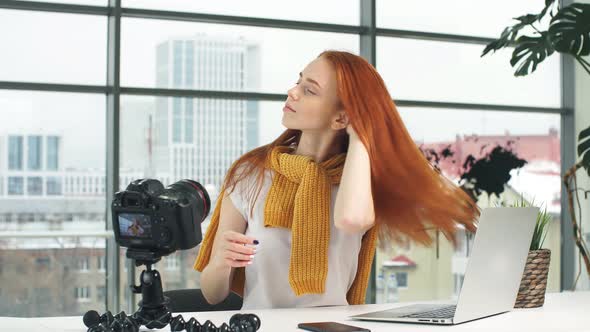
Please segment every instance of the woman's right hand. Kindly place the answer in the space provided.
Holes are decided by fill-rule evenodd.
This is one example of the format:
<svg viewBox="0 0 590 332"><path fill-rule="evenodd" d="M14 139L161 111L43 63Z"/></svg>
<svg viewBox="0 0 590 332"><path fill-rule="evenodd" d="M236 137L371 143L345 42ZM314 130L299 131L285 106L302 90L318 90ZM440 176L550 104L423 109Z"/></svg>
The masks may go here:
<svg viewBox="0 0 590 332"><path fill-rule="evenodd" d="M253 238L235 231L227 230L221 234L219 246L219 251L217 257L217 263L222 266L235 268L244 267L251 264L256 252L256 245L258 245L258 241Z"/></svg>

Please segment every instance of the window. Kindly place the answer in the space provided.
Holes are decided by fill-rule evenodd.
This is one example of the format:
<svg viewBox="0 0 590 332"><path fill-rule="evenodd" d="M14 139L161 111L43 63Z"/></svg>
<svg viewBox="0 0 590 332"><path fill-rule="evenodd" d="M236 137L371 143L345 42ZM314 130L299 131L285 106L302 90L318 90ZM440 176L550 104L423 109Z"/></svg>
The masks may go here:
<svg viewBox="0 0 590 332"><path fill-rule="evenodd" d="M384 0L377 0L376 17L378 27L418 31L489 37L495 38L499 36L505 26L515 23L512 18L528 13L539 13L545 4L541 1L521 1L499 0L491 2L476 2L468 0L428 1L421 0L408 2Z"/></svg>
<svg viewBox="0 0 590 332"><path fill-rule="evenodd" d="M528 106L559 107L561 102L560 88L560 56L556 54L543 62L534 74L523 77L513 77L514 70L509 64L511 50L503 50L492 56L480 57L484 46L480 45L447 42L418 40L399 38L377 37L377 59L378 69L394 99L425 100L431 101L517 105Z"/></svg>
<svg viewBox="0 0 590 332"><path fill-rule="evenodd" d="M36 266L37 272L46 271L47 271L51 269L51 261L50 257L46 256L42 256L44 257L37 257L35 261L36 261Z"/></svg>
<svg viewBox="0 0 590 332"><path fill-rule="evenodd" d="M37 12L32 11L0 9L0 20L4 31L8 26L13 33L0 35L0 45L4 45L0 54L0 64L13 64L3 66L0 72L0 81L13 81L103 85L106 84L106 56L96 56L100 54L106 55L107 36L106 32L107 24L106 16ZM39 50L63 50L59 56L40 56ZM43 24L43 29L33 28Z"/></svg>
<svg viewBox="0 0 590 332"><path fill-rule="evenodd" d="M408 287L408 273L406 272L395 272L397 283L398 288L404 288Z"/></svg>
<svg viewBox="0 0 590 332"><path fill-rule="evenodd" d="M77 269L81 272L89 272L89 257L78 257L76 261L76 265Z"/></svg>
<svg viewBox="0 0 590 332"><path fill-rule="evenodd" d="M75 188L76 178L85 177L94 179L105 177L106 153L106 99L104 94L51 92L0 89L0 131L21 138L13 140L12 156L23 154L20 158L20 169L8 170L10 150L9 137L0 135L0 168L4 165L5 192L8 197L0 197L0 205L4 210L2 214L12 216L8 222L0 222L1 232L23 229L40 233L49 232L68 234L101 231L105 229L105 195L100 193L88 193L81 200L80 187ZM88 237L44 237L38 238L8 238L2 249L3 252L14 253L21 263L12 265L11 271L21 271L19 281L31 285L31 300L28 304L16 305L16 296L5 297L8 311L0 310L4 314L14 316L57 316L80 315L81 306L72 305L75 285L83 281L94 292L96 285L105 284L106 272L90 278L79 270L88 271L95 263L91 257L89 262L76 262L75 258L82 256L95 257L100 253L104 256L105 238ZM50 304L43 306L43 310L37 310L39 302L32 288L50 287ZM83 60L72 60L66 71L76 70L76 64L88 62ZM62 61L54 57L38 57L40 62ZM70 57L67 49L51 48L58 54L64 53L66 59ZM70 285L66 295L59 289L64 281ZM70 190L66 192L63 180L70 178ZM91 307L104 311L104 302ZM0 28L11 30L4 25L6 21L0 20ZM39 274L43 276L43 284L37 284ZM89 71L92 66L78 72L83 75ZM71 47L83 47L86 42L81 42ZM5 40L5 34L0 34L0 40ZM84 35L85 40L93 36ZM7 56L4 51L0 58ZM85 15L91 20L93 15ZM55 70L49 66L48 72ZM64 78L70 74L63 72ZM7 130L7 126L16 128ZM107 72L103 67L101 73ZM32 69L25 72L36 72ZM3 69L0 76L6 73Z"/></svg>
<svg viewBox="0 0 590 332"><path fill-rule="evenodd" d="M555 195L561 194L560 115L554 114L502 112L413 107L397 107L400 115L408 131L418 146L425 150L432 149L442 157L441 150L448 148L452 155L446 158L442 158L438 165L444 175L456 183L465 171L462 166L466 160L472 156L477 159L483 158L495 147L509 149L518 158L523 159L527 162L524 166L509 173L510 179L499 198L488 197L484 192L477 203L482 208L493 206L501 201L509 203L522 195L528 200L534 199L537 204L545 204L554 217L544 245L556 254L560 253L560 236L559 221L561 210L560 202L555 200ZM377 250L377 271L383 266L393 266L408 273L405 280L407 289L400 293L400 301L410 301L424 299L425 294L433 294L431 299L442 300L452 299L457 283L455 274L464 271L471 241L466 241L464 233L459 247L455 249L442 235L438 244L428 248L414 245L408 248L402 248L396 245ZM547 286L549 292L560 290L560 266L550 266L550 280ZM403 287L404 277L396 274L399 287ZM409 283L408 277L412 277L412 284ZM433 266L437 267L434 273Z"/></svg>
<svg viewBox="0 0 590 332"><path fill-rule="evenodd" d="M98 257L98 269L101 273L102 272L106 271L106 257L103 255Z"/></svg>
<svg viewBox="0 0 590 332"><path fill-rule="evenodd" d="M182 69L183 47L183 42L176 39L173 43L173 80L174 84L173 87L177 88L182 85L182 79L183 73Z"/></svg>
<svg viewBox="0 0 590 332"><path fill-rule="evenodd" d="M9 195L23 195L24 193L24 181L23 177L9 177L8 180L8 189L7 191Z"/></svg>
<svg viewBox="0 0 590 332"><path fill-rule="evenodd" d="M55 136L47 136L47 156L46 169L50 171L54 171L58 170L59 164L58 155L59 157L59 137Z"/></svg>
<svg viewBox="0 0 590 332"><path fill-rule="evenodd" d="M270 0L243 1L121 0L123 7L340 24L352 27L333 26L334 32L312 30L325 25L311 25L302 30L281 27L240 25L238 20L225 24L158 19L138 13L121 17L119 68L121 86L107 86L107 32L109 16L101 14L55 13L67 8L55 5L49 12L34 2L28 4L41 10L0 9L0 30L12 32L0 35L0 64L12 64L0 70L0 101L0 169L0 201L0 230L11 232L21 229L70 234L105 230L106 157L115 151L107 150L107 107L106 90L131 91L135 88L185 89L260 93L261 100L188 97L184 95L123 95L116 101L120 110L119 139L116 147L120 190L137 178L157 178L166 185L184 178L193 178L205 185L215 206L222 179L231 163L245 152L276 139L285 129L281 123L283 101L270 101L269 94L284 94L295 83L301 70L323 50L332 49L361 53L359 28L361 0L302 0L290 3ZM457 103L466 102L551 107L560 107L560 57L554 54L534 76L515 79L508 63L509 51L481 59L483 45L405 38L377 37L377 66L395 99ZM102 311L111 294L105 294L105 278L114 276L107 268L106 239L88 237L49 238L46 234L40 238L8 238L2 251L17 256L22 264L4 266L4 274L16 270L28 286L19 300L16 294L24 286L16 285L9 291L1 282L7 304L0 313L9 316L73 316L90 307ZM446 108L399 108L417 144L455 143L466 148L465 136L475 134L486 141L506 134L520 137L533 155L551 157L559 154L560 130L559 115L503 113L477 110L457 110ZM465 0L448 0L442 5L378 0L377 23L380 28L390 28L496 37L512 17L541 8L542 2L529 1L504 7L486 3L478 7ZM438 248L394 247L376 255L378 266L395 257L402 266L387 267L387 277L405 271L407 287L394 295L402 301L423 300L428 294L445 300L453 294L454 270L459 258L464 259L468 248L457 253L443 240ZM556 163L552 158L550 162L532 163L509 183L515 191L530 187L545 195L544 188L553 188ZM172 269L165 288L198 288L198 278L190 278L192 254L179 252L158 264L163 269ZM36 311L37 288L50 287L51 304L42 306L48 311ZM71 3L106 6L107 0L40 0L55 3ZM559 264L551 265L549 291L559 288ZM552 229L547 238L550 247L559 258L559 232ZM119 279L122 292L128 293L127 275L123 272ZM120 302L135 306L138 299L121 296ZM39 275L44 275L42 286L26 280ZM126 271L128 260L121 249L121 271ZM419 118L431 118L438 126L420 123ZM66 282L71 290L64 295L58 286ZM40 50L48 50L60 56L40 56ZM77 272L93 270L96 263L99 273L87 274ZM554 192L550 200L559 202L561 197ZM75 303L77 299L82 302L99 299L100 303ZM29 92L22 87L48 90ZM143 268L136 268L135 282ZM561 212L553 209L557 222ZM438 269L429 270L435 260ZM59 91L72 88L76 93ZM205 232L208 221L200 225ZM453 168L444 170L452 176Z"/></svg>
<svg viewBox="0 0 590 332"><path fill-rule="evenodd" d="M121 19L121 84L127 86L192 89L284 93L297 81L299 73L307 63L326 49L334 49L347 50L355 54L359 54L359 36L349 34L214 24L128 18ZM190 54L183 50L187 43L194 46L194 84L189 87L186 83L191 81L182 75L187 72L183 65ZM165 77L169 72L172 78ZM199 31L198 35L190 31ZM236 57L244 60L235 61ZM284 56L288 50L289 57ZM163 56L168 52L171 56Z"/></svg>
<svg viewBox="0 0 590 332"><path fill-rule="evenodd" d="M41 166L42 156L42 143L41 136L28 136L27 140L28 142L28 170L41 170L42 164Z"/></svg>
<svg viewBox="0 0 590 332"><path fill-rule="evenodd" d="M43 194L43 179L40 177L28 177L27 180L27 194L31 196L39 196Z"/></svg>
<svg viewBox="0 0 590 332"><path fill-rule="evenodd" d="M107 0L43 0L39 2L56 3L77 4L89 5L100 6L106 6L107 4ZM33 1L31 0L19 0L22 1Z"/></svg>
<svg viewBox="0 0 590 332"><path fill-rule="evenodd" d="M86 286L84 287L75 287L74 292L75 299L79 302L86 302L90 301L90 287Z"/></svg>
<svg viewBox="0 0 590 332"><path fill-rule="evenodd" d="M97 300L100 301L104 301L106 296L106 287L104 286L97 286L96 290L97 292Z"/></svg>
<svg viewBox="0 0 590 332"><path fill-rule="evenodd" d="M62 195L62 179L59 177L47 177L46 183L46 187L47 195L53 196L54 195Z"/></svg>
<svg viewBox="0 0 590 332"><path fill-rule="evenodd" d="M194 86L194 67L195 63L194 54L194 41L189 40L185 42L185 62L184 66L185 70L184 69L185 77L185 86L190 87Z"/></svg>
<svg viewBox="0 0 590 332"><path fill-rule="evenodd" d="M23 170L23 136L9 136L8 142L9 156L8 154L9 164L9 170Z"/></svg>
<svg viewBox="0 0 590 332"><path fill-rule="evenodd" d="M174 254L172 255L170 255L165 258L166 264L166 269L169 270L178 270L179 268L179 263L178 256Z"/></svg>
<svg viewBox="0 0 590 332"><path fill-rule="evenodd" d="M183 120L182 118L181 99L177 97L173 97L175 98L172 98L173 104L173 143L179 143L181 142L182 132L182 124Z"/></svg>
<svg viewBox="0 0 590 332"><path fill-rule="evenodd" d="M193 105L193 99L189 98L185 98L185 117L184 121L185 127L185 143L193 143L193 124L194 120Z"/></svg>
<svg viewBox="0 0 590 332"><path fill-rule="evenodd" d="M153 9L214 14L223 15L255 17L290 20L353 25L359 25L359 0L325 0L320 2L311 0L301 0L297 2L290 2L267 0L259 0L246 2L239 0L219 0L214 2L202 1L168 0L164 3L150 0L122 0L122 7L146 8Z"/></svg>

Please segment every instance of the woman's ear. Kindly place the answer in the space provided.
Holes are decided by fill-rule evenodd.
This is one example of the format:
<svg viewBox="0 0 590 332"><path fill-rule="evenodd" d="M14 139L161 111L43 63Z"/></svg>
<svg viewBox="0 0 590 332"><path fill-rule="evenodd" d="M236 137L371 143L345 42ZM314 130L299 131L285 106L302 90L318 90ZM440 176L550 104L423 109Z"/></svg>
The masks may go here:
<svg viewBox="0 0 590 332"><path fill-rule="evenodd" d="M349 119L345 111L341 110L343 111L338 111L338 112L335 118L332 122L332 129L337 130L346 129L349 123Z"/></svg>

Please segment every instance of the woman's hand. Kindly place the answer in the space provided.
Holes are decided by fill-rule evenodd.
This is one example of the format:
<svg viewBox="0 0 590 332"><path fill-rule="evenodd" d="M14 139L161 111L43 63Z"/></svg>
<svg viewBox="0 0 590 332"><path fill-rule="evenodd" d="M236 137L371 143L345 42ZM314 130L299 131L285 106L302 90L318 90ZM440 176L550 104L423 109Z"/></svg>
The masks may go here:
<svg viewBox="0 0 590 332"><path fill-rule="evenodd" d="M218 253L216 259L216 263L222 266L237 268L246 266L251 264L257 249L251 245L258 245L258 241L243 234L233 231L227 231L222 234L221 239L222 240L219 246L220 251Z"/></svg>

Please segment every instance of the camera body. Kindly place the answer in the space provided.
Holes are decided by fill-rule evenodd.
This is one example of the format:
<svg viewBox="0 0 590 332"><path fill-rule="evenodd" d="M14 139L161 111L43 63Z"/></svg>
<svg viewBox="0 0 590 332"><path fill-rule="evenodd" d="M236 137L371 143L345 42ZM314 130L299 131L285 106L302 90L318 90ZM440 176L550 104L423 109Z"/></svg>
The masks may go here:
<svg viewBox="0 0 590 332"><path fill-rule="evenodd" d="M210 207L210 199L205 189L197 182L190 180L181 180L165 188L157 179L138 179L130 183L126 189L115 194L111 204L113 228L116 242L121 246L129 248L127 252L127 257L142 260L156 260L177 250L193 248L202 241L201 223L208 214Z"/></svg>

